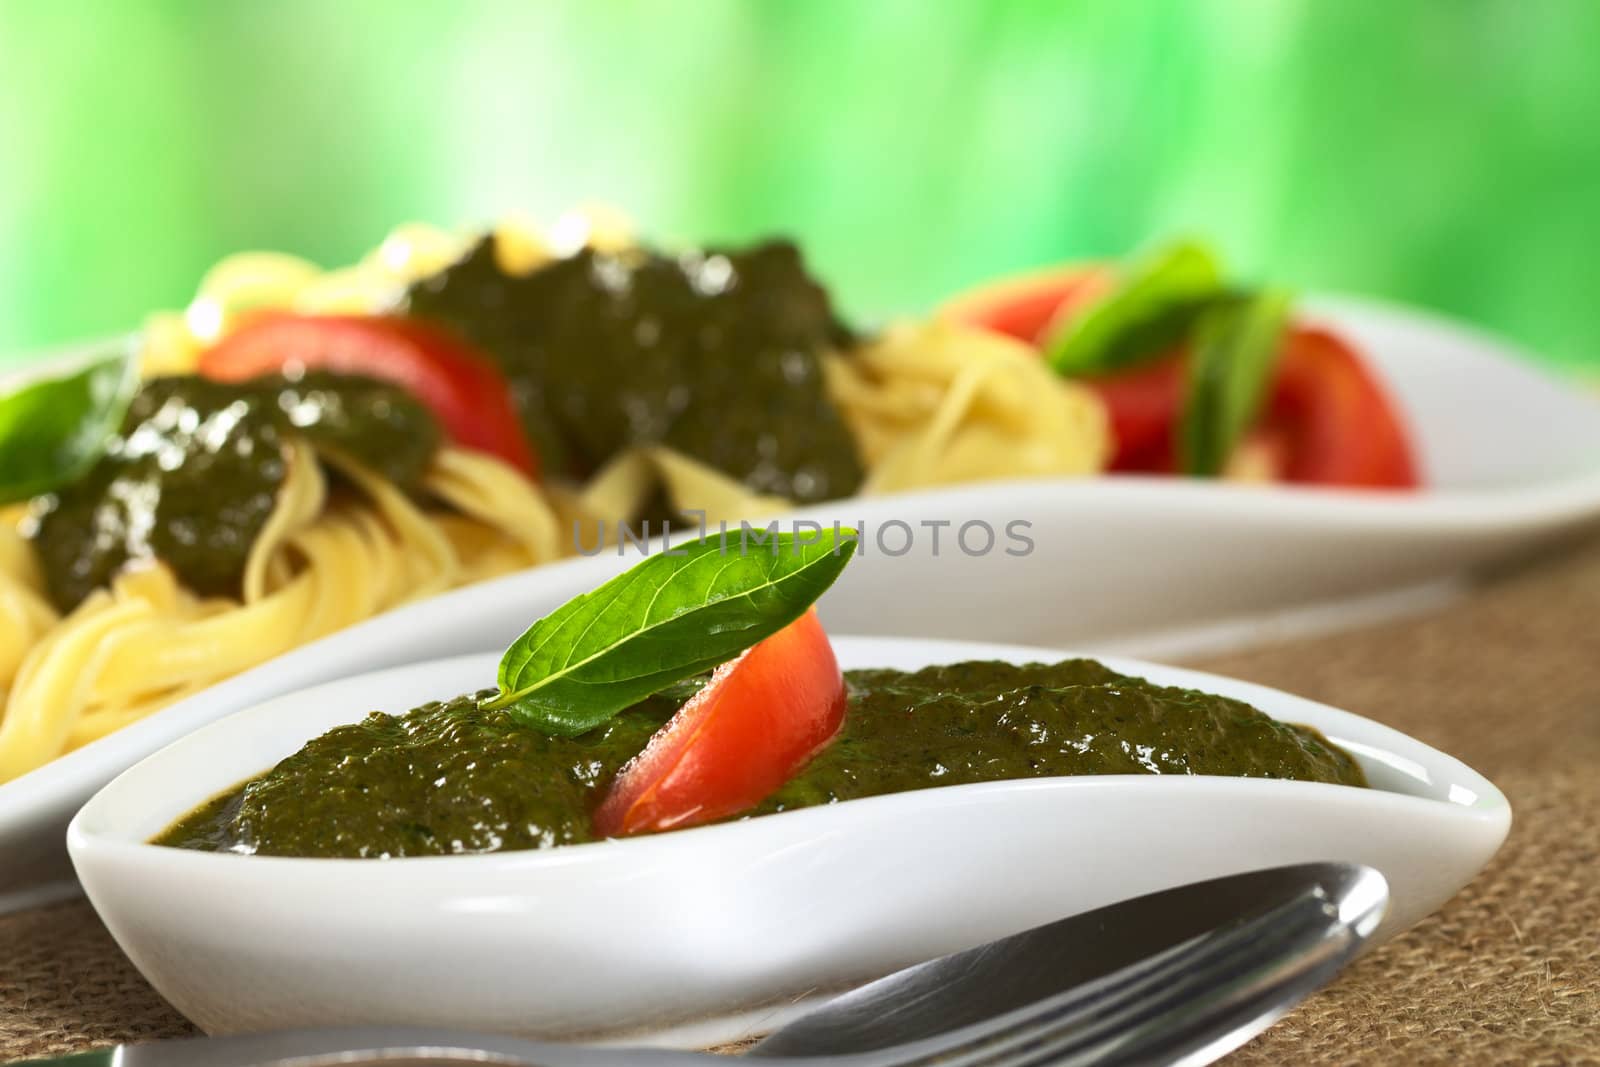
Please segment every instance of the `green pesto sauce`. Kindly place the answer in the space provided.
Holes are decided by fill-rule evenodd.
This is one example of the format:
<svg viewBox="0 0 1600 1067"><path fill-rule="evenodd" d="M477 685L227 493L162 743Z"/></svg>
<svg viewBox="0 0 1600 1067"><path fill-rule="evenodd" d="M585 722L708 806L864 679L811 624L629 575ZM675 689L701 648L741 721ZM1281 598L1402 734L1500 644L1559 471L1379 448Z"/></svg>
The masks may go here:
<svg viewBox="0 0 1600 1067"><path fill-rule="evenodd" d="M491 237L449 268L412 286L405 312L451 327L495 358L507 377L525 426L547 469L584 479L630 445L664 444L699 459L759 492L807 503L846 496L858 490L863 473L852 436L826 392L820 354L849 343L823 289L809 276L794 245L775 241L739 251L711 250L670 257L638 249L612 253L585 250L521 276L506 275L497 266Z"/></svg>
<svg viewBox="0 0 1600 1067"><path fill-rule="evenodd" d="M653 697L578 738L557 738L519 724L504 710L486 711L476 706L489 691L424 705L400 717L374 712L358 723L336 728L313 740L265 774L211 801L161 834L155 843L201 850L276 855L372 858L532 849L592 840L588 814L619 769L675 711L677 702Z"/></svg>
<svg viewBox="0 0 1600 1067"><path fill-rule="evenodd" d="M407 492L416 492L442 441L442 431L431 412L402 388L364 377L312 371L290 378L271 376L245 384L260 395L277 421L309 438L319 448L339 450Z"/></svg>
<svg viewBox="0 0 1600 1067"><path fill-rule="evenodd" d="M1184 774L1274 778L1365 785L1364 775L1351 756L1308 727L1278 722L1246 703L1197 691L1161 686L1117 674L1095 660L1077 659L1050 665L973 662L928 668L914 673L876 670L850 672L851 705L841 733L797 776L759 806L756 815L898 791L1016 778L1096 774Z"/></svg>
<svg viewBox="0 0 1600 1067"><path fill-rule="evenodd" d="M429 411L396 388L373 380L314 372L291 380L276 375L232 385L184 375L147 381L132 402L120 432L98 464L72 485L34 501L31 537L53 602L68 611L129 563L158 559L168 563L187 587L204 596L236 596L249 551L271 513L287 473L285 435L299 433L320 446L341 450L406 488L416 483L439 445L440 432Z"/></svg>
<svg viewBox="0 0 1600 1067"><path fill-rule="evenodd" d="M982 781L1081 774L1204 774L1293 779L1363 786L1365 776L1351 757L1310 728L1277 722L1242 702L1120 675L1093 660L1019 666L977 661L917 671L869 670L849 672L850 706L841 733L799 774L749 814L758 815L886 793ZM593 840L588 816L617 773L692 690L692 686L651 698L589 734L562 740L519 725L504 713L478 710L475 695L423 706L399 717L378 713L320 736L272 769L202 806L154 839L157 844L210 851L321 857L398 857L538 848Z"/></svg>

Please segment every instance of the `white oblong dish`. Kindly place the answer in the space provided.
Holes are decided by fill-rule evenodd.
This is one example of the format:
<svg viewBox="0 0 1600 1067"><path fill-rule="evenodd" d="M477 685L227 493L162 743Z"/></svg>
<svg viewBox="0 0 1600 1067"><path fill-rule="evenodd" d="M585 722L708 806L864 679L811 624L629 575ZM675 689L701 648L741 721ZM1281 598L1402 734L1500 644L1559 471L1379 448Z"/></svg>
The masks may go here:
<svg viewBox="0 0 1600 1067"><path fill-rule="evenodd" d="M212 1033L314 1025L415 1023L499 1030L570 1039L654 1036L689 1044L732 1040L769 1028L795 999L1123 898L1187 882L1270 865L1332 859L1369 863L1390 881L1392 907L1376 937L1393 936L1439 907L1481 869L1503 841L1511 819L1505 796L1464 764L1368 719L1260 686L1134 660L1107 659L1114 669L1248 700L1274 717L1315 726L1359 757L1375 788L1238 778L1111 776L1025 780L922 790L656 836L529 852L380 861L245 857L152 847L148 838L214 794L268 767L316 734L379 706L394 711L477 687L494 675L495 657L471 656L375 672L271 700L204 728L141 762L96 794L69 826L68 848L92 903L136 966L176 1008ZM917 667L978 657L1024 662L1064 655L1039 649L914 640L841 638L835 644L844 666Z"/></svg>
<svg viewBox="0 0 1600 1067"><path fill-rule="evenodd" d="M1418 493L1378 493L1122 477L979 484L844 501L799 512L794 518L864 525L869 543L820 606L823 618L838 633L916 633L925 637L1072 645L1160 654L1369 619L1429 601L1392 592L1446 580L1489 562L1527 551L1600 519L1600 400L1551 380L1505 343L1423 312L1363 300L1325 298L1310 302L1307 314L1352 340L1388 383L1413 431L1430 487ZM281 693L359 671L505 646L534 618L636 562L631 555L572 559L462 589L371 619L199 693L0 788L0 912L73 888L60 837L71 814L118 772L178 737L223 715ZM997 530L996 551L969 556L956 541L961 525L977 520ZM1023 521L1034 548L1023 557L1007 555L1006 524ZM900 545L899 522L918 533L905 556L884 555L875 535L888 529L891 550ZM1360 605L1324 613L1308 606L1361 597Z"/></svg>

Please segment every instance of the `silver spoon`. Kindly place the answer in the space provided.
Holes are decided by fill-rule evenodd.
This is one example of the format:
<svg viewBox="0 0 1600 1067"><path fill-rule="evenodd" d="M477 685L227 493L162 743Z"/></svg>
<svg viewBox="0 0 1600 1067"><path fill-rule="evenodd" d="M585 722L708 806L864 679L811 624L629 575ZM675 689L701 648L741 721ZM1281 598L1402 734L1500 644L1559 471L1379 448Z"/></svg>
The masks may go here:
<svg viewBox="0 0 1600 1067"><path fill-rule="evenodd" d="M1206 881L1132 899L902 970L826 1002L748 1049L746 1058L840 1063L860 1067L1030 1067L1034 1065L1204 1064L1243 1044L1328 980L1361 949L1380 921L1388 900L1388 887L1377 871L1354 864L1326 863L1275 868ZM380 1064L449 1065L472 1063L521 1067L672 1067L729 1063L728 1057L660 1049L590 1047L431 1029L369 1027L308 1030L155 1042L26 1063L42 1067L357 1067Z"/></svg>

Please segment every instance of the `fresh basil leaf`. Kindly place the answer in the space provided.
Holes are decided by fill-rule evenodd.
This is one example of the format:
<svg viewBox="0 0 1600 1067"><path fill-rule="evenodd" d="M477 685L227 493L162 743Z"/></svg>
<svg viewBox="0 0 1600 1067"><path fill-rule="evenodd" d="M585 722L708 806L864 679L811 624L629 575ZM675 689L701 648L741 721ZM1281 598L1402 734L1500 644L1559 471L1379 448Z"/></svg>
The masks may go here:
<svg viewBox="0 0 1600 1067"><path fill-rule="evenodd" d="M66 369L28 378L0 396L0 505L26 499L70 483L89 469L100 458L118 429L137 386L136 345L130 340L74 363Z"/></svg>
<svg viewBox="0 0 1600 1067"><path fill-rule="evenodd" d="M1187 241L1166 246L1128 266L1113 290L1071 319L1045 346L1045 358L1058 373L1074 376L1112 372L1165 352L1186 338L1200 315L1226 293L1218 260L1205 246Z"/></svg>
<svg viewBox="0 0 1600 1067"><path fill-rule="evenodd" d="M1185 473L1205 476L1219 474L1257 414L1281 346L1291 307L1291 296L1282 290L1266 290L1212 309L1199 324L1189 367L1187 396L1179 433L1178 450Z"/></svg>
<svg viewBox="0 0 1600 1067"><path fill-rule="evenodd" d="M596 589L577 597L535 623L504 653L498 672L499 693L482 704L484 708L505 708L528 725L558 736L572 736L593 728L653 693L717 666L799 618L837 578L858 545L854 530L837 530L803 538L775 532L756 539L728 533L675 547L674 554L658 553Z"/></svg>

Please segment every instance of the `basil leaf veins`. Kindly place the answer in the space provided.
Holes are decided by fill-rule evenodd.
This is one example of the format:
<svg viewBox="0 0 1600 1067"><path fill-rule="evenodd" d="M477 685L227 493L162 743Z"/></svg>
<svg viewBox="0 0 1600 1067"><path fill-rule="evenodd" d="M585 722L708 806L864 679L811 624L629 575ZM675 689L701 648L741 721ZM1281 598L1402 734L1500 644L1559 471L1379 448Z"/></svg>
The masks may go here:
<svg viewBox="0 0 1600 1067"><path fill-rule="evenodd" d="M837 578L858 545L854 530L839 529L803 536L776 532L728 533L674 547L672 553L657 553L591 592L575 598L530 626L504 654L498 672L498 694L480 704L486 709L505 708L522 723L554 735L570 737L594 728L624 709L673 684L717 666L799 618Z"/></svg>

